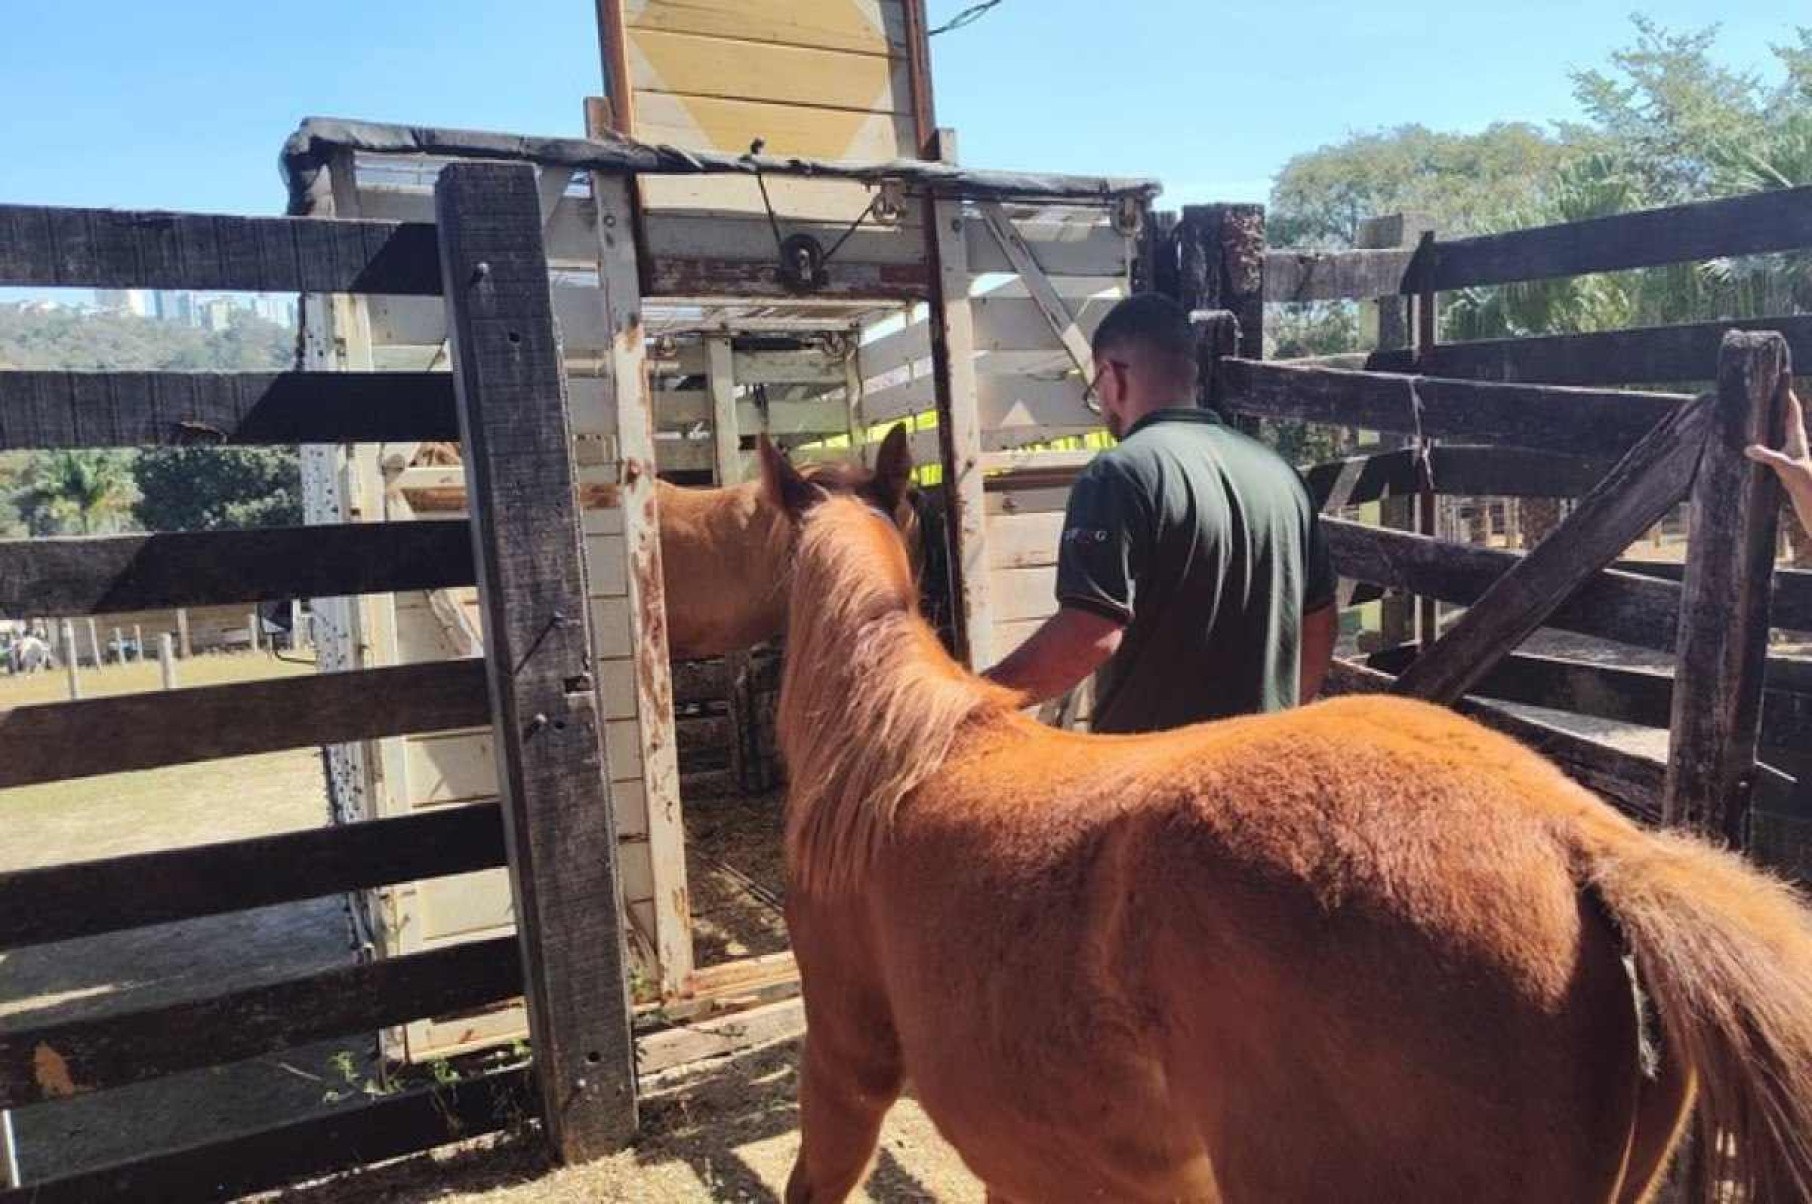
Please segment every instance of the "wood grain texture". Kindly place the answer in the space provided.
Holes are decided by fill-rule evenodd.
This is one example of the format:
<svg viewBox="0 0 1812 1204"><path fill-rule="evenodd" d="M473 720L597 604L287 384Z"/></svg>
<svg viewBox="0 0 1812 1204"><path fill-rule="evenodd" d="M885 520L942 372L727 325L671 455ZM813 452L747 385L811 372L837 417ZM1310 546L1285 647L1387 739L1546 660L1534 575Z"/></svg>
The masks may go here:
<svg viewBox="0 0 1812 1204"><path fill-rule="evenodd" d="M28 1187L0 1192L0 1204L96 1204L113 1201L186 1200L225 1200L340 1170L370 1164L511 1127L533 1114L533 1084L527 1068L518 1068L379 1099L213 1143L164 1152L86 1172L34 1182Z"/></svg>
<svg viewBox="0 0 1812 1204"><path fill-rule="evenodd" d="M18 615L88 615L216 604L431 589L473 584L474 576L468 524L458 521L425 521L141 535L0 541L0 612Z"/></svg>
<svg viewBox="0 0 1812 1204"><path fill-rule="evenodd" d="M270 292L439 294L434 228L427 224L304 218L259 218L163 212L0 205L0 285Z"/></svg>
<svg viewBox="0 0 1812 1204"><path fill-rule="evenodd" d="M518 932L537 1075L549 1139L561 1159L576 1163L621 1147L635 1132L636 1112L615 820L606 779L589 647L579 519L561 372L534 170L522 164L458 163L445 168L436 185L436 207L463 447L471 483L472 541L483 610L486 659Z"/></svg>
<svg viewBox="0 0 1812 1204"><path fill-rule="evenodd" d="M249 839L0 873L0 945L14 948L375 887L497 867L506 863L500 811L494 802Z"/></svg>
<svg viewBox="0 0 1812 1204"><path fill-rule="evenodd" d="M1740 844L1746 833L1749 785L1753 780L1769 629L1770 589L1781 497L1775 474L1745 458L1744 448L1755 442L1778 447L1792 363L1787 344L1778 334L1733 331L1725 337L1719 357L1719 384L1714 419L1692 489L1688 523L1691 534L1683 578L1676 653L1678 685L1673 700L1670 748L1663 809L1666 823L1692 827Z"/></svg>
<svg viewBox="0 0 1812 1204"><path fill-rule="evenodd" d="M507 998L520 990L521 972L515 940L505 937L381 960L303 978L118 1014L12 1030L0 1035L0 1106L20 1107L270 1053L318 1039L367 1031L430 1016L461 1011Z"/></svg>
<svg viewBox="0 0 1812 1204"><path fill-rule="evenodd" d="M1636 447L1582 500L1562 525L1505 573L1398 678L1396 692L1443 703L1453 702L1533 631L1595 573L1611 562L1680 499L1690 485L1712 421L1712 405L1705 399L1685 402Z"/></svg>
<svg viewBox="0 0 1812 1204"><path fill-rule="evenodd" d="M295 748L305 748L412 733L459 729L487 724L490 717L482 663L475 661L446 661L164 691L108 696L66 703L37 704L0 710L0 788L74 779Z"/></svg>
<svg viewBox="0 0 1812 1204"><path fill-rule="evenodd" d="M1369 430L1608 458L1620 457L1682 400L1682 395L1490 383L1233 360L1222 365L1220 401L1232 411L1256 417L1358 427Z"/></svg>
<svg viewBox="0 0 1812 1204"><path fill-rule="evenodd" d="M216 373L0 371L0 450L167 446L272 445L373 441L450 440L458 437L450 376L425 373Z"/></svg>
<svg viewBox="0 0 1812 1204"><path fill-rule="evenodd" d="M1422 288L1439 290L1577 275L1812 247L1812 187L1798 187L1457 240L1440 240L1426 269L1404 287L1407 293Z"/></svg>
<svg viewBox="0 0 1812 1204"><path fill-rule="evenodd" d="M1733 320L1566 335L1447 343L1433 347L1419 361L1404 352L1377 352L1368 359L1367 368L1388 372L1420 371L1436 377L1584 386L1709 381L1715 376L1722 337L1731 329L1781 332L1802 362L1812 362L1812 316Z"/></svg>

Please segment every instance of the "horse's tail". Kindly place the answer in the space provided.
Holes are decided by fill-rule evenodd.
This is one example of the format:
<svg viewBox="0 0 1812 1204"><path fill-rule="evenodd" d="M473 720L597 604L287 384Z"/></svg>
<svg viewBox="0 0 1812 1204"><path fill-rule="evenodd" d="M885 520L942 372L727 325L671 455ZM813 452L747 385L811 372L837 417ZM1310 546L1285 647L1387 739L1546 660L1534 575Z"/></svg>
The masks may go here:
<svg viewBox="0 0 1812 1204"><path fill-rule="evenodd" d="M1698 1082L1702 1155L1706 1160L1706 1201L1739 1199L1761 1204L1812 1200L1812 918L1792 890L1727 853L1685 836L1627 830L1587 856L1589 879L1635 952L1639 980L1659 1017L1668 1057ZM1734 1197L1724 1193L1731 1184L1746 1190Z"/></svg>

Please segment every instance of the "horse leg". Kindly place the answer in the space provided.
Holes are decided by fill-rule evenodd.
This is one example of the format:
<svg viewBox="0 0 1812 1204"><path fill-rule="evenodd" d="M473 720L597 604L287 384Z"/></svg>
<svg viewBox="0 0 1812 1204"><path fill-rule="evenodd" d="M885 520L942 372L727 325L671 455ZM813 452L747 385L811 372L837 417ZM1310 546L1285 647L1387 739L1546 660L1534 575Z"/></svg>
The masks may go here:
<svg viewBox="0 0 1812 1204"><path fill-rule="evenodd" d="M845 1199L861 1180L876 1149L882 1118L901 1092L903 1075L895 1049L862 1047L842 1042L835 1048L819 1034L808 1032L803 1053L800 1089L801 1147L787 1186L785 1204L834 1204Z"/></svg>

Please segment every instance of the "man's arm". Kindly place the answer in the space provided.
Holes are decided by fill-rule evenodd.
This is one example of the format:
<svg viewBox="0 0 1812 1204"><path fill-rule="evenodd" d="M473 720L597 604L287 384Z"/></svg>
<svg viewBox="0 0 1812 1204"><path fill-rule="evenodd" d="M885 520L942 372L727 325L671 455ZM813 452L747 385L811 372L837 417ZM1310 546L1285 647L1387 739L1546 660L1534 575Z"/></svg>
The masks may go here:
<svg viewBox="0 0 1812 1204"><path fill-rule="evenodd" d="M1793 393L1789 392L1783 446L1778 450L1759 445L1748 447L1747 453L1751 459L1771 467L1780 479L1801 524L1808 532L1812 532L1812 451L1809 446L1802 405Z"/></svg>
<svg viewBox="0 0 1812 1204"><path fill-rule="evenodd" d="M1022 695L1022 705L1034 705L1056 697L1073 688L1108 659L1119 648L1124 628L1121 622L1075 606L1064 606L1000 663L987 671L985 677Z"/></svg>
<svg viewBox="0 0 1812 1204"><path fill-rule="evenodd" d="M1338 606L1329 604L1303 615L1301 627L1299 684L1299 703L1305 705L1318 697L1330 665L1338 633Z"/></svg>

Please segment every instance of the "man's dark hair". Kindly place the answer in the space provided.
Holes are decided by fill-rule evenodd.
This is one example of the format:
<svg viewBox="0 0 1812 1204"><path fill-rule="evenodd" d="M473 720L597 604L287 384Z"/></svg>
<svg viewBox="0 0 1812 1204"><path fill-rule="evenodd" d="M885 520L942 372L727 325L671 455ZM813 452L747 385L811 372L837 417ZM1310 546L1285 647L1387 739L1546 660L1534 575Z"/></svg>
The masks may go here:
<svg viewBox="0 0 1812 1204"><path fill-rule="evenodd" d="M1097 360L1116 356L1133 359L1164 381L1188 389L1196 382L1196 334L1183 307L1164 295L1146 292L1127 297L1113 307L1098 326L1092 338L1092 351Z"/></svg>

